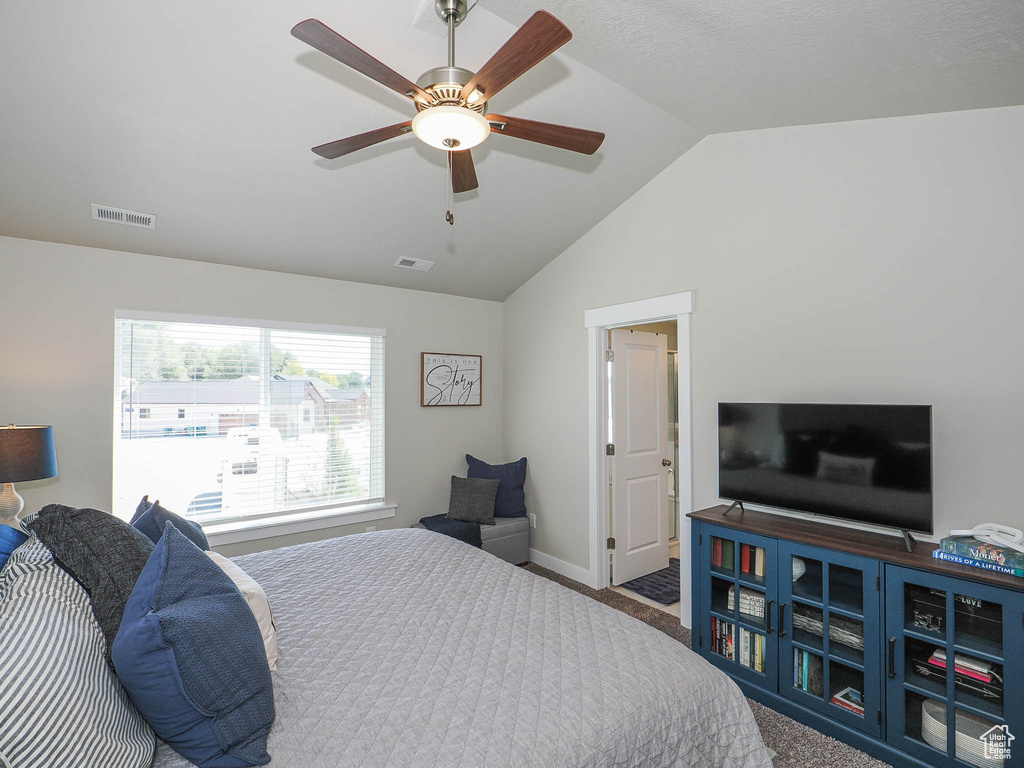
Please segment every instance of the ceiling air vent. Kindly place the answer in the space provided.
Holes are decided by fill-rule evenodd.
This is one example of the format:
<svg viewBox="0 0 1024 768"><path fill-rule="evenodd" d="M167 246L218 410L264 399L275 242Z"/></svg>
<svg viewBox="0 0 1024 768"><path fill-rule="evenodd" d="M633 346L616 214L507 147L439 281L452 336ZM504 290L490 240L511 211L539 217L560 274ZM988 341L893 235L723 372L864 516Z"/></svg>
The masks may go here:
<svg viewBox="0 0 1024 768"><path fill-rule="evenodd" d="M434 266L435 262L426 260L403 257L398 260L395 264L395 266L424 272L428 271Z"/></svg>
<svg viewBox="0 0 1024 768"><path fill-rule="evenodd" d="M91 204L92 218L95 220L144 228L155 229L156 215L144 213L123 209Z"/></svg>

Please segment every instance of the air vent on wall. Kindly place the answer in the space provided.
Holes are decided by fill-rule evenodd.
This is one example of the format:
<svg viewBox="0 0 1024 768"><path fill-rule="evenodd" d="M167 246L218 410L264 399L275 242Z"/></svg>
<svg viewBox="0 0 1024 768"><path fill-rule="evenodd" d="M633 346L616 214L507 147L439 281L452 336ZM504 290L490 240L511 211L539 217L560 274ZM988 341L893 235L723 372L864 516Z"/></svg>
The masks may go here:
<svg viewBox="0 0 1024 768"><path fill-rule="evenodd" d="M91 203L92 217L95 220L151 229L155 229L156 215L99 205Z"/></svg>
<svg viewBox="0 0 1024 768"><path fill-rule="evenodd" d="M435 262L426 260L403 257L398 260L395 264L395 266L424 272L428 271L434 266Z"/></svg>

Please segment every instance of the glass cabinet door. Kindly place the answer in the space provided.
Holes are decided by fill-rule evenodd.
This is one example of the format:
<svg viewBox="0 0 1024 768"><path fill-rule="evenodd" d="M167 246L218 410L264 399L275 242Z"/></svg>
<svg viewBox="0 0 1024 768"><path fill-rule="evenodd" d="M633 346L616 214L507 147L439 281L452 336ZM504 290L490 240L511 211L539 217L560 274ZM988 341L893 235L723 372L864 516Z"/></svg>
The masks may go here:
<svg viewBox="0 0 1024 768"><path fill-rule="evenodd" d="M881 735L881 658L877 642L880 619L879 563L875 560L786 541L779 541L779 632L780 655L779 691L783 696L825 714L831 719L875 736Z"/></svg>
<svg viewBox="0 0 1024 768"><path fill-rule="evenodd" d="M1024 593L894 566L887 566L886 623L887 653L887 737L890 742L936 766L1024 767L1024 673L1018 660L1024 641Z"/></svg>
<svg viewBox="0 0 1024 768"><path fill-rule="evenodd" d="M777 642L774 624L774 597L776 593L776 540L718 526L702 526L700 552L702 573L711 575L702 581L700 644L706 658L733 675L772 690L777 682Z"/></svg>

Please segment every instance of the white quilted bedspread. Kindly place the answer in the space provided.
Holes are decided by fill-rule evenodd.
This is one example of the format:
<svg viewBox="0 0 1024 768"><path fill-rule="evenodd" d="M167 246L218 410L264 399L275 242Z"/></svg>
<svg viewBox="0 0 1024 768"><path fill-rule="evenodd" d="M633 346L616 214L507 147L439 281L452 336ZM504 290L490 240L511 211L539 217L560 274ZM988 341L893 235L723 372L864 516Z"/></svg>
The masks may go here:
<svg viewBox="0 0 1024 768"><path fill-rule="evenodd" d="M351 536L244 556L235 561L262 584L271 601L279 634L280 660L274 678L277 718L269 739L272 768L333 768L391 766L544 766L725 766L769 768L771 764L746 700L732 681L677 641L631 617L453 539L423 530L403 529ZM158 768L177 768L191 765L161 742L154 765Z"/></svg>

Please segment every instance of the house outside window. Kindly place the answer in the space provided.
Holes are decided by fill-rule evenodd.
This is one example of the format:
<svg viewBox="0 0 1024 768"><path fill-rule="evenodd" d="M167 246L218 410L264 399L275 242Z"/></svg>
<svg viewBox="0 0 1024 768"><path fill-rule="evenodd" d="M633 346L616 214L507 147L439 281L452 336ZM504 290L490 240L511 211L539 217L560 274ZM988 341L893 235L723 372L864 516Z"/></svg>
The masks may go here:
<svg viewBox="0 0 1024 768"><path fill-rule="evenodd" d="M116 319L114 467L114 513L128 520L143 494L160 500L163 506L209 527L256 526L324 514L338 515L384 503L384 330L343 328L119 312Z"/></svg>

